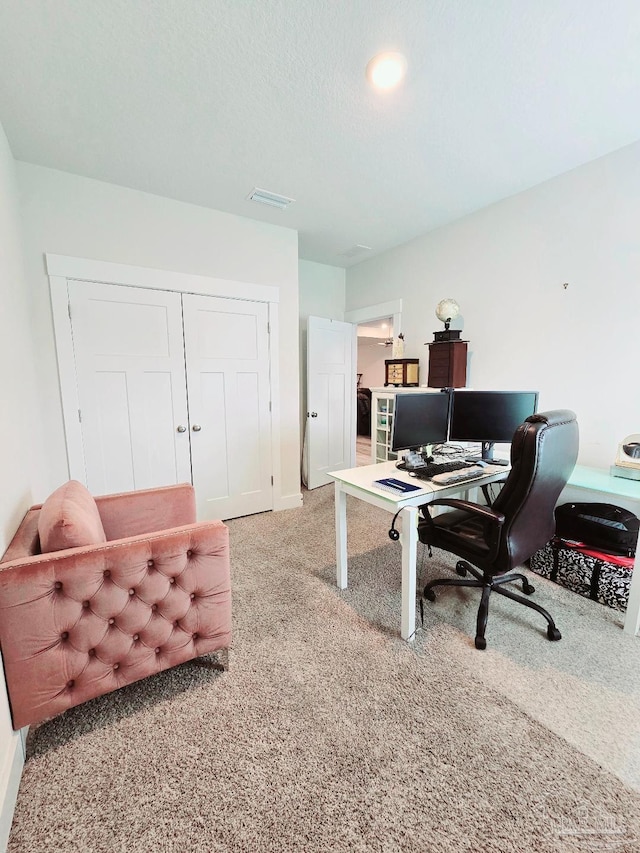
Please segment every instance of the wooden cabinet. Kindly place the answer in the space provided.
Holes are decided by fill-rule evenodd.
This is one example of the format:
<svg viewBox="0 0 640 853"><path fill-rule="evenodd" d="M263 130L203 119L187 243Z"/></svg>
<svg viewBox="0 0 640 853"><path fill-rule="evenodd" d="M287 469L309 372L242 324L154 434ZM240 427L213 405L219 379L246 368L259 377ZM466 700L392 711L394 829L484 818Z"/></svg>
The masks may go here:
<svg viewBox="0 0 640 853"><path fill-rule="evenodd" d="M419 366L419 359L409 358L385 359L385 386L418 386Z"/></svg>
<svg viewBox="0 0 640 853"><path fill-rule="evenodd" d="M429 355L428 386L439 388L447 387L458 388L465 387L466 383L467 351L467 341L449 341L447 342L434 342L429 344Z"/></svg>

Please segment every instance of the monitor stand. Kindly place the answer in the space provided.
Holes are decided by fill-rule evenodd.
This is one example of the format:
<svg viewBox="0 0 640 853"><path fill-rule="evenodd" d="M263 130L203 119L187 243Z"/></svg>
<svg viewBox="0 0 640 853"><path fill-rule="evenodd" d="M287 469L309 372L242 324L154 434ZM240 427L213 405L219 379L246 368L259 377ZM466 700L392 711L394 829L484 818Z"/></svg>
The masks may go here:
<svg viewBox="0 0 640 853"><path fill-rule="evenodd" d="M469 462L477 462L482 461L492 465L506 466L510 465L509 461L495 458L493 453L494 447L494 442L483 441L481 442L482 448L481 457L473 456L465 457L465 460Z"/></svg>
<svg viewBox="0 0 640 853"><path fill-rule="evenodd" d="M506 466L510 463L506 460L495 458L493 453L494 447L494 442L482 442L482 460L492 465L499 465Z"/></svg>

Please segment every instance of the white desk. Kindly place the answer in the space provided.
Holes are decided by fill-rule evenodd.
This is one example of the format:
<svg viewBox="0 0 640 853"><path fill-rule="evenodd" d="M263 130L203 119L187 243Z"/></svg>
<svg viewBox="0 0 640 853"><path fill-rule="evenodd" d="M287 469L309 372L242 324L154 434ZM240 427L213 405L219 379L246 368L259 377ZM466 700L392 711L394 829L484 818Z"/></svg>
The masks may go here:
<svg viewBox="0 0 640 853"><path fill-rule="evenodd" d="M505 479L509 470L499 466L487 466L486 475L475 480L450 486L438 486L434 483L413 478L395 467L395 462L391 461L328 473L335 481L335 522L336 526L337 586L341 589L346 589L348 580L347 561L347 529L346 496L350 495L393 514L400 511L401 529L402 592L401 637L409 642L413 641L415 632L416 579L418 507L437 498L453 496L477 487ZM411 493L408 497L398 497L373 485L375 480L390 476L422 487L420 491Z"/></svg>
<svg viewBox="0 0 640 853"><path fill-rule="evenodd" d="M576 466L560 499L560 503L571 501L598 501L612 503L622 506L640 516L640 481L611 476L608 471L580 465ZM635 636L640 628L640 570L637 566L633 571L624 625L624 632Z"/></svg>

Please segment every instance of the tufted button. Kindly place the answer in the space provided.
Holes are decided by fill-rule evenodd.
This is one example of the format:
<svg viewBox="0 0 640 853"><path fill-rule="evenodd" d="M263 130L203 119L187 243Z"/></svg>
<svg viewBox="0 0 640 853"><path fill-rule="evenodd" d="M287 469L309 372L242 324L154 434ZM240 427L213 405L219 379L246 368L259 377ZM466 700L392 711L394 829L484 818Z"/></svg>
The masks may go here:
<svg viewBox="0 0 640 853"><path fill-rule="evenodd" d="M173 624L175 628L176 627L179 627L179 620L175 620Z"/></svg>
<svg viewBox="0 0 640 853"><path fill-rule="evenodd" d="M109 578L111 574L110 570L106 569L103 573L103 577L108 578Z"/></svg>
<svg viewBox="0 0 640 853"><path fill-rule="evenodd" d="M190 599L192 600L195 599L196 595L193 591L190 595Z"/></svg>
<svg viewBox="0 0 640 853"><path fill-rule="evenodd" d="M197 640L199 637L199 635L196 631L194 634L193 632L192 638L193 640Z"/></svg>
<svg viewBox="0 0 640 853"><path fill-rule="evenodd" d="M151 608L152 611L154 612L158 610L158 604L156 603L154 603Z"/></svg>
<svg viewBox="0 0 640 853"><path fill-rule="evenodd" d="M137 633L133 635L132 639L136 642L140 640L139 633L138 635Z"/></svg>
<svg viewBox="0 0 640 853"><path fill-rule="evenodd" d="M175 577L171 577L169 580L169 583L173 585L174 583L175 585L176 581Z"/></svg>
<svg viewBox="0 0 640 853"><path fill-rule="evenodd" d="M62 582L58 581L57 580L54 584L54 588L57 590L63 589L62 588Z"/></svg>
<svg viewBox="0 0 640 853"><path fill-rule="evenodd" d="M160 654L161 650L158 646L155 650L155 654L157 655Z"/></svg>
<svg viewBox="0 0 640 853"><path fill-rule="evenodd" d="M66 686L70 689L74 687L75 681L72 679L67 682Z"/></svg>
<svg viewBox="0 0 640 853"><path fill-rule="evenodd" d="M113 665L113 669L114 671L119 669L120 665L119 663L114 663Z"/></svg>
<svg viewBox="0 0 640 853"><path fill-rule="evenodd" d="M88 609L90 606L90 602L87 600L86 600L82 602L82 607L86 609Z"/></svg>
<svg viewBox="0 0 640 853"><path fill-rule="evenodd" d="M153 567L154 565L154 561L153 559L149 559L147 562L147 566L149 567Z"/></svg>
<svg viewBox="0 0 640 853"><path fill-rule="evenodd" d="M69 636L69 635L68 631L65 631L60 634L61 640L67 640Z"/></svg>
<svg viewBox="0 0 640 853"><path fill-rule="evenodd" d="M115 623L115 619L116 618L112 617L108 619L108 624L110 625L114 625Z"/></svg>
<svg viewBox="0 0 640 853"><path fill-rule="evenodd" d="M192 550L187 550L186 555L187 553L187 557L192 557Z"/></svg>
<svg viewBox="0 0 640 853"><path fill-rule="evenodd" d="M129 596L131 596L135 595L135 589L131 588L128 591Z"/></svg>
<svg viewBox="0 0 640 853"><path fill-rule="evenodd" d="M96 651L94 648L90 648L88 651L88 656L92 657L96 655Z"/></svg>

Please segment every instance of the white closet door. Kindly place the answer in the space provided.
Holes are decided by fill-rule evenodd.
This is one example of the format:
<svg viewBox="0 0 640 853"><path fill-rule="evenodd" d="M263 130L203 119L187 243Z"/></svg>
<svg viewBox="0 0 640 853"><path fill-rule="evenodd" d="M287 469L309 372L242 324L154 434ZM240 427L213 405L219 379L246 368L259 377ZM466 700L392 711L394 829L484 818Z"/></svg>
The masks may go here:
<svg viewBox="0 0 640 853"><path fill-rule="evenodd" d="M113 285L69 281L68 288L85 465L85 484L92 493L100 494L159 486L191 481L191 473L180 294Z"/></svg>
<svg viewBox="0 0 640 853"><path fill-rule="evenodd" d="M230 518L272 509L270 389L268 335L268 306L262 303L183 294L183 311L191 438L193 481L196 490L199 519Z"/></svg>

